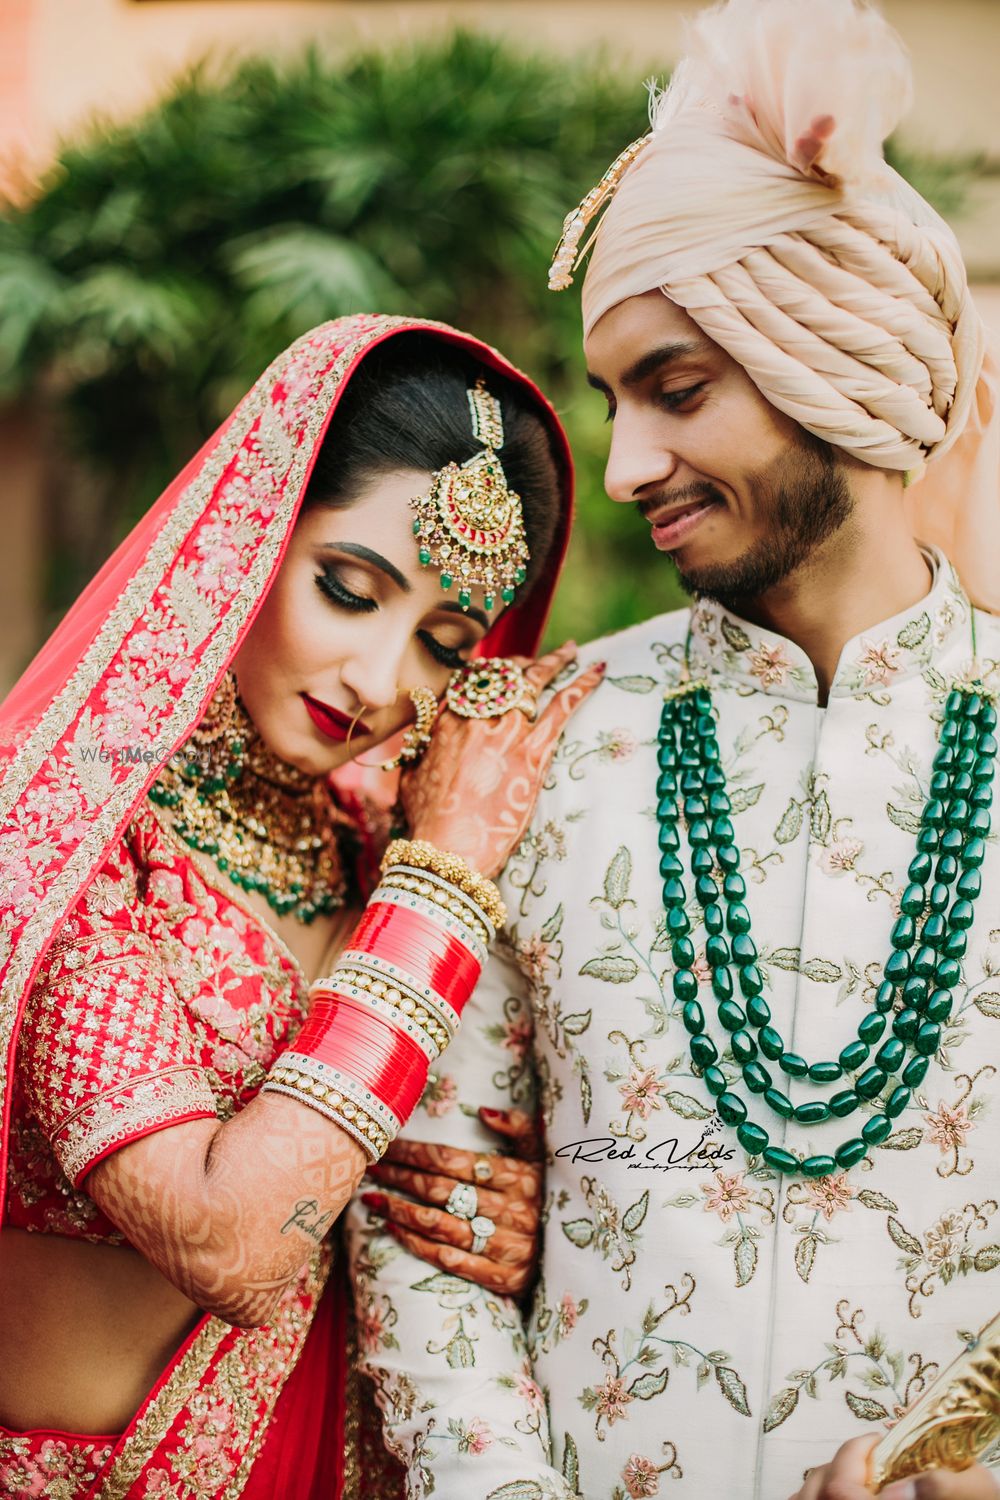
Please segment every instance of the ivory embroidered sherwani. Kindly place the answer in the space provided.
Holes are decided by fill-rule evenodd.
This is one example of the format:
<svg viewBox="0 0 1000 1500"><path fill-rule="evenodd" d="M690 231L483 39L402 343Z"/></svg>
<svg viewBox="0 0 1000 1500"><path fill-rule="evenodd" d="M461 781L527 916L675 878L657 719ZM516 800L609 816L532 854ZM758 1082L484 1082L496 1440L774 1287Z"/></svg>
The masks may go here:
<svg viewBox="0 0 1000 1500"><path fill-rule="evenodd" d="M677 682L689 629L692 668L710 678L766 998L787 1045L811 1060L838 1056L873 997L912 855L947 689L972 671L972 612L950 565L938 557L930 596L846 645L825 709L808 658L793 644L736 618L714 603L655 619L586 651L609 661L606 682L570 723L528 835L504 874L511 953L494 961L411 1128L415 1136L489 1148L474 1107L541 1099L548 1154L542 1277L531 1315L463 1282L434 1273L352 1215L364 1356L381 1389L390 1441L411 1461L410 1494L445 1500L535 1500L578 1493L590 1500L676 1494L696 1500L782 1500L844 1440L893 1419L1000 1304L1000 1160L994 1131L1000 1062L1000 845L991 837L955 1009L926 1078L885 1143L861 1166L818 1180L778 1177L740 1147L693 1068L673 991L657 862L656 741L663 687ZM798 1150L825 1153L859 1131L866 1114L811 1127L784 1124L752 1098L751 1115ZM1000 688L1000 620L976 614L978 652L987 685ZM796 1101L841 1089L776 1076ZM701 915L688 877L700 976L707 981ZM723 1040L706 981L702 995L714 1040Z"/></svg>

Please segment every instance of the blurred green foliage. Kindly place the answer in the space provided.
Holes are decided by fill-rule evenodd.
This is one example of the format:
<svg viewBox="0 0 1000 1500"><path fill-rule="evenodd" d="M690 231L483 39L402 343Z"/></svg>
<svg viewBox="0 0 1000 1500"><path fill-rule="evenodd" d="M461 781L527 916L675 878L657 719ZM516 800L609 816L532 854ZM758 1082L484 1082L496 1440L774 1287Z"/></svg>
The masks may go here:
<svg viewBox="0 0 1000 1500"><path fill-rule="evenodd" d="M331 61L314 52L287 66L261 60L231 66L222 77L203 68L184 77L155 109L130 124L96 128L65 148L33 202L0 211L0 397L28 396L53 413L82 473L86 524L61 532L58 504L53 513L53 608L63 608L106 554L280 349L315 322L362 309L412 312L452 322L492 341L539 380L565 418L578 463L580 523L550 634L587 639L679 602L676 581L635 516L605 499L601 478L606 443L603 402L582 380L578 288L557 298L546 291L546 270L564 216L645 122L645 94L633 72L601 55L571 61L523 53L495 40L459 32L443 41Z"/></svg>

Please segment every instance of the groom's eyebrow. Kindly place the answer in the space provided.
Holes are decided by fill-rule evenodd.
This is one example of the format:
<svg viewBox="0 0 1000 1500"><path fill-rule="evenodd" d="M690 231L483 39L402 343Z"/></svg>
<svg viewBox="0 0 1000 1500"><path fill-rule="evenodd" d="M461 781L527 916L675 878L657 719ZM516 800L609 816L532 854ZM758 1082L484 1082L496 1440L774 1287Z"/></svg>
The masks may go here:
<svg viewBox="0 0 1000 1500"><path fill-rule="evenodd" d="M692 340L674 342L658 346L644 354L625 370L619 380L624 388L633 388L679 359L693 355L702 355L708 351L708 343L702 340ZM611 387L597 374L587 371L588 384L605 394L609 394Z"/></svg>

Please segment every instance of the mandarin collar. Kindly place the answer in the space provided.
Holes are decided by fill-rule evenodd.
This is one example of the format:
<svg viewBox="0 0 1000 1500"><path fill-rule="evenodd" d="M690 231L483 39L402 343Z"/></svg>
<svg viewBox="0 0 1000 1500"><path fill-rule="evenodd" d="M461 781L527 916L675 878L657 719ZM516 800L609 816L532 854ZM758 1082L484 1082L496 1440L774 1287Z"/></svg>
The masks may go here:
<svg viewBox="0 0 1000 1500"><path fill-rule="evenodd" d="M952 565L938 549L924 548L934 578L929 593L911 607L853 637L843 646L829 698L882 698L895 687L926 672L933 661L952 659L972 671L972 606ZM762 692L780 698L817 703L818 682L810 659L797 643L739 617L715 600L703 597L692 609L690 653L692 667L743 692Z"/></svg>

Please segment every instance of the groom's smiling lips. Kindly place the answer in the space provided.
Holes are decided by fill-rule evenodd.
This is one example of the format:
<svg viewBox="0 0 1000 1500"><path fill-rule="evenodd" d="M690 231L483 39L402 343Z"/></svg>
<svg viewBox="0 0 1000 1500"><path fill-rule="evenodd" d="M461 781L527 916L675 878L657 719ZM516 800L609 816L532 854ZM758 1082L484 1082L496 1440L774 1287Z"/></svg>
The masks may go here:
<svg viewBox="0 0 1000 1500"><path fill-rule="evenodd" d="M660 505L648 502L640 507L645 519L650 522L653 541L658 550L670 551L682 545L705 517L725 503L722 495L707 486L704 492L672 504Z"/></svg>

